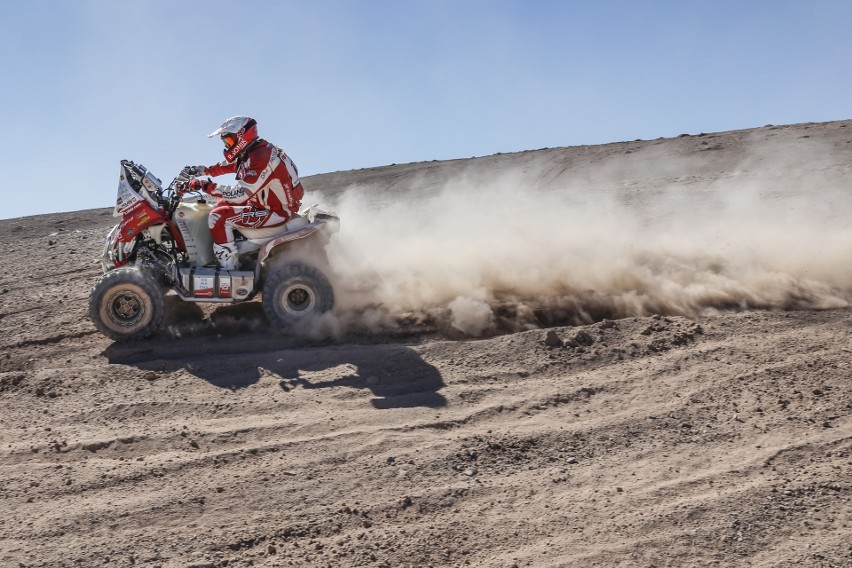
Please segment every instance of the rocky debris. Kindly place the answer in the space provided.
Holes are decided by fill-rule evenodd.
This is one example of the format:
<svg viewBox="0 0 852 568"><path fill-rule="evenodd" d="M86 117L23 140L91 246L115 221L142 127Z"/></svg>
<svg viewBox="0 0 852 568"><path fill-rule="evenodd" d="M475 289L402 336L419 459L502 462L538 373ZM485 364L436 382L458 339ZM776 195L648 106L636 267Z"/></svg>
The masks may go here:
<svg viewBox="0 0 852 568"><path fill-rule="evenodd" d="M547 331L543 342L547 347L556 348L563 347L564 345L563 340L561 339L556 331L551 329Z"/></svg>
<svg viewBox="0 0 852 568"><path fill-rule="evenodd" d="M59 396L59 394L50 384L44 385L36 386L33 392L37 397L42 397L55 398Z"/></svg>
<svg viewBox="0 0 852 568"><path fill-rule="evenodd" d="M553 360L558 360L558 349L567 348L571 354L584 360L602 362L665 352L674 348L688 346L704 333L702 326L692 320L682 317L666 317L657 315L649 318L630 318L622 321L604 320L598 323L578 328L548 329L542 341L543 345L555 351L549 356Z"/></svg>
<svg viewBox="0 0 852 568"><path fill-rule="evenodd" d="M111 439L107 441L100 441L92 442L85 444L81 445L81 448L92 453L96 453L100 450L107 448L111 446L113 442Z"/></svg>
<svg viewBox="0 0 852 568"><path fill-rule="evenodd" d="M543 342L547 347L554 348L571 347L569 348L586 347L590 346L595 343L595 339L588 331L582 330L576 331L568 340L563 340L555 330L552 329L547 331Z"/></svg>
<svg viewBox="0 0 852 568"><path fill-rule="evenodd" d="M5 392L14 390L25 381L26 375L19 373L10 373L0 377L0 392Z"/></svg>
<svg viewBox="0 0 852 568"><path fill-rule="evenodd" d="M675 347L680 347L692 343L700 335L704 333L703 327L693 321L683 318L677 318L663 317L658 315L652 317L653 322L642 329L640 335L647 337L653 337L647 345L648 351L657 353L669 350Z"/></svg>
<svg viewBox="0 0 852 568"><path fill-rule="evenodd" d="M595 343L595 338L591 334L584 330L576 332L569 340L565 341L565 346L574 348L581 347L589 347Z"/></svg>

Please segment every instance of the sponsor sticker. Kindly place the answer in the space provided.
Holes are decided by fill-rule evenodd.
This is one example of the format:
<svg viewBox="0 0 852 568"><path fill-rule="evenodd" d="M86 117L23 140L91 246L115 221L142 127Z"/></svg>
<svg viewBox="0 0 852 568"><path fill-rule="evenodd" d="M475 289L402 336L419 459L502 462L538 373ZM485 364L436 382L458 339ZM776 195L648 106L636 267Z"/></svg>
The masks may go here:
<svg viewBox="0 0 852 568"><path fill-rule="evenodd" d="M214 282L215 278L212 276L196 276L194 284L195 284L194 296L197 297L210 298L214 297Z"/></svg>

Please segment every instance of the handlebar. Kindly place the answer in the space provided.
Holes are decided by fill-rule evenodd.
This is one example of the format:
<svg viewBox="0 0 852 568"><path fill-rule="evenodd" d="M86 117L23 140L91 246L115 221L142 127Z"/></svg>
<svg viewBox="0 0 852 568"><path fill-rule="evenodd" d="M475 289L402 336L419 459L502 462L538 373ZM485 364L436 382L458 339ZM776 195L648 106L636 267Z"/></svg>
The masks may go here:
<svg viewBox="0 0 852 568"><path fill-rule="evenodd" d="M202 192L195 190L190 190L189 187L190 182L197 177L199 177L196 173L196 167L192 166L185 166L181 171L174 179L166 190L171 191L172 195L170 201L174 200L175 202L174 207L176 207L180 197L184 195L194 193L202 196Z"/></svg>

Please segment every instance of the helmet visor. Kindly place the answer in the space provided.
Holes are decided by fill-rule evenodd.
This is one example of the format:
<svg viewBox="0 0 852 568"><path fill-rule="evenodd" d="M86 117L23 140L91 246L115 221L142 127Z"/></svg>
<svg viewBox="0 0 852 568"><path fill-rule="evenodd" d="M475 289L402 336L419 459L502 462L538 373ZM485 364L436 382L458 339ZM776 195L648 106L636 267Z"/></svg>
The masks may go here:
<svg viewBox="0 0 852 568"><path fill-rule="evenodd" d="M238 138L236 134L230 133L225 133L220 136L227 150L231 148L236 144Z"/></svg>

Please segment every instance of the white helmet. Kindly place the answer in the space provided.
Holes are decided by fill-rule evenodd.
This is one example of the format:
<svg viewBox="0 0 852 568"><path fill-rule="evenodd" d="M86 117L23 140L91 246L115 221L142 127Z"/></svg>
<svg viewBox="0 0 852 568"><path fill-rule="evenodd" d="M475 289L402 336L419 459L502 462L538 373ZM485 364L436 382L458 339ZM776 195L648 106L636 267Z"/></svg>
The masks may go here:
<svg viewBox="0 0 852 568"><path fill-rule="evenodd" d="M220 136L225 146L223 153L227 162L231 163L254 141L258 139L257 128L257 123L253 118L246 116L236 116L228 119L217 129L207 137Z"/></svg>

